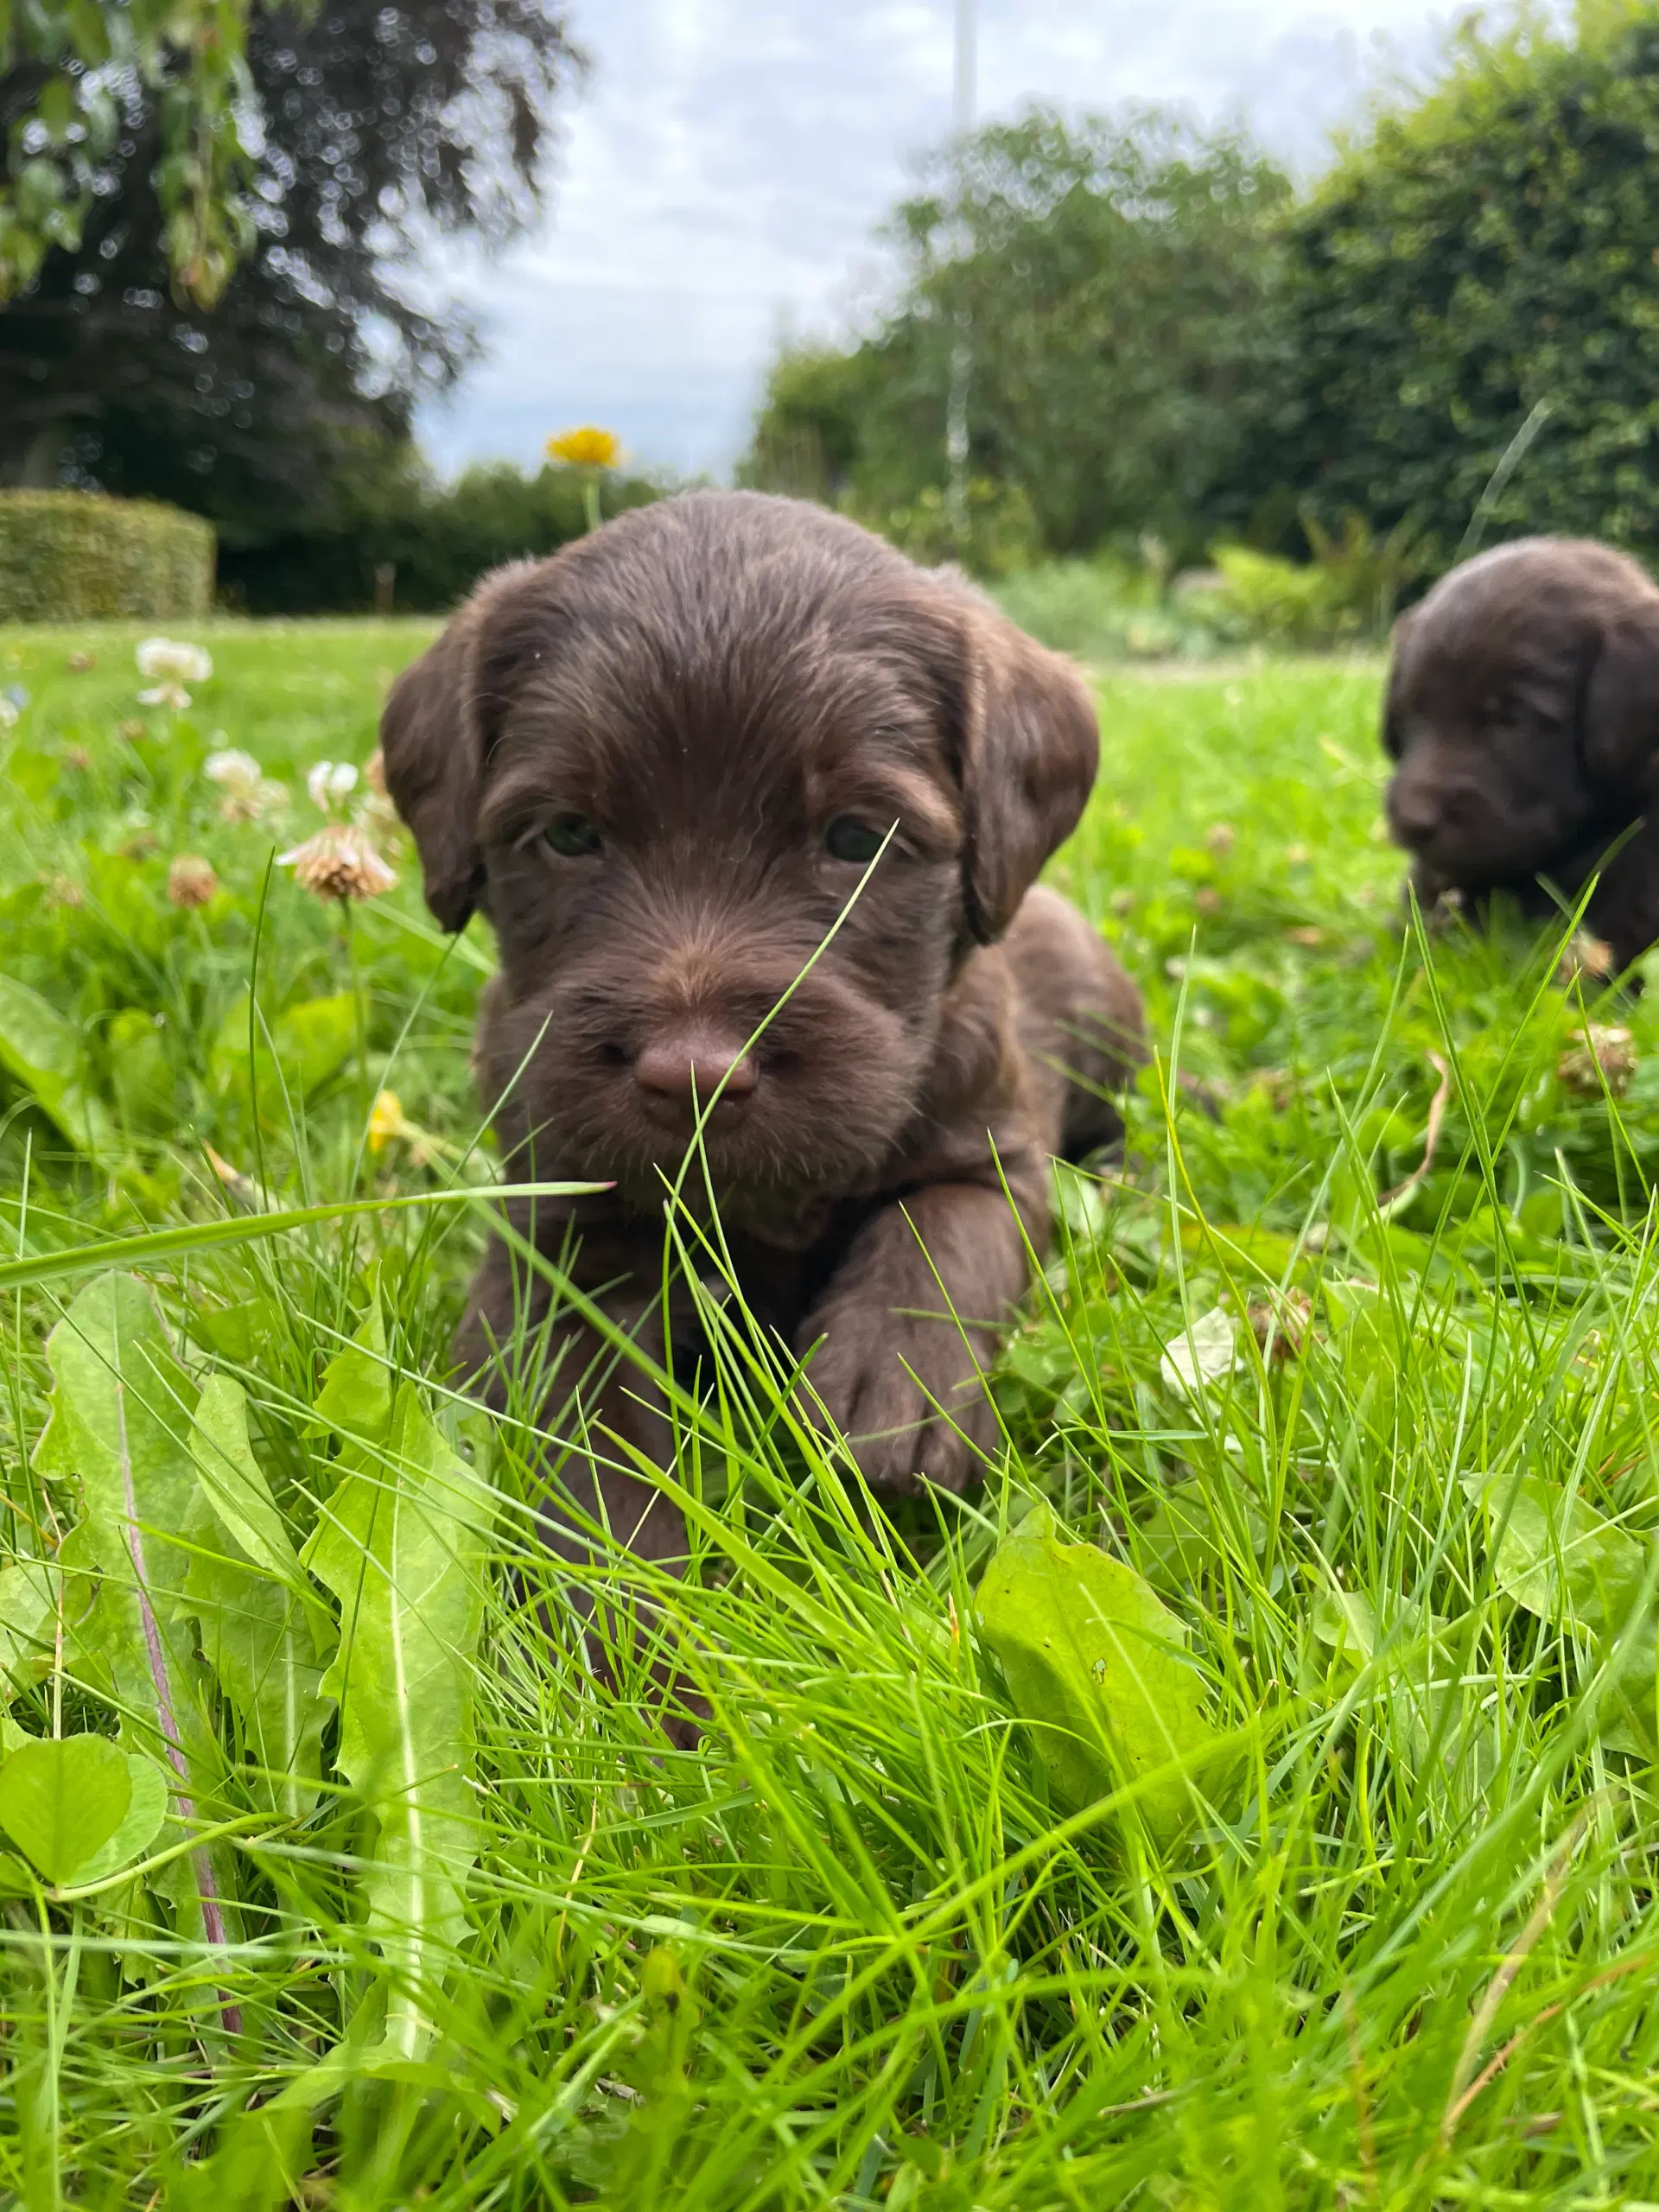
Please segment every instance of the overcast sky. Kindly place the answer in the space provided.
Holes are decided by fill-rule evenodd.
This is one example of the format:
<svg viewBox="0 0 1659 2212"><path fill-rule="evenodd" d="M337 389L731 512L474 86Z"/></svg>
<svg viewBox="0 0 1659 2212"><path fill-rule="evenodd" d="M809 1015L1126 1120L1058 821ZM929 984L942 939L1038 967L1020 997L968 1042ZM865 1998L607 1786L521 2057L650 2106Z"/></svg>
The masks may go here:
<svg viewBox="0 0 1659 2212"><path fill-rule="evenodd" d="M955 0L570 0L573 27L594 63L585 89L570 107L548 220L505 259L462 266L454 286L482 321L490 353L453 399L423 417L423 442L446 472L475 458L534 461L548 433L588 420L615 429L640 461L721 474L741 447L763 370L780 334L842 327L880 276L871 230L906 185L912 158L950 130ZM1319 162L1332 127L1355 115L1371 84L1421 56L1453 9L1421 0L979 0L978 108L982 116L1014 114L1035 99L1080 111L1139 101L1181 104L1206 116L1245 118L1268 147L1304 172Z"/></svg>

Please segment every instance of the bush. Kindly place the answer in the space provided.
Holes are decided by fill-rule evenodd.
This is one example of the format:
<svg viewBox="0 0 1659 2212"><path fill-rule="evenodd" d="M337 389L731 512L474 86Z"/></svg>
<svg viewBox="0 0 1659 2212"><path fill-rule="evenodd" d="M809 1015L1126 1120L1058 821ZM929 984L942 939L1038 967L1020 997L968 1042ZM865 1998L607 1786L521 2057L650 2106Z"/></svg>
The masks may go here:
<svg viewBox="0 0 1659 2212"><path fill-rule="evenodd" d="M1143 537L1139 565L1114 556L1042 563L1007 578L997 587L997 597L1010 618L1046 645L1091 662L1204 657L1218 651L1253 645L1288 651L1381 643L1403 585L1419 572L1417 541L1402 527L1380 540L1358 517L1348 516L1339 534L1326 532L1311 515L1303 523L1315 559L1303 563L1236 543L1216 547L1213 569L1171 576L1167 550L1154 536Z"/></svg>
<svg viewBox="0 0 1659 2212"><path fill-rule="evenodd" d="M1045 563L1005 579L996 587L996 597L1009 618L1045 645L1092 664L1179 656L1201 657L1220 642L1202 617L1209 601L1189 601L1166 587L1166 565L1154 547L1154 556L1140 567L1112 556Z"/></svg>
<svg viewBox="0 0 1659 2212"><path fill-rule="evenodd" d="M855 518L881 533L912 558L927 566L956 560L975 575L990 580L1027 568L1039 552L1037 525L1031 503L1021 486L976 477L965 487L963 533L958 537L944 493L934 486L924 486L913 501L878 514L848 507Z"/></svg>
<svg viewBox="0 0 1659 2212"><path fill-rule="evenodd" d="M210 524L169 506L146 501L114 499L76 492L14 491L0 493L0 621L42 622L130 618L169 619L202 615L212 607L216 540Z"/></svg>
<svg viewBox="0 0 1659 2212"><path fill-rule="evenodd" d="M551 465L528 477L507 463L469 468L453 485L439 486L407 454L394 469L372 465L336 484L332 511L303 531L283 534L265 543L225 548L220 565L222 594L238 609L256 615L445 611L464 598L480 575L513 558L544 556L585 531L583 470ZM606 518L654 500L661 488L646 480L606 474L601 478L601 510Z"/></svg>
<svg viewBox="0 0 1659 2212"><path fill-rule="evenodd" d="M1652 372L1659 302L1659 9L1618 3L1580 12L1578 34L1564 43L1532 16L1497 38L1465 29L1440 83L1411 110L1382 116L1288 222L1281 304L1282 371L1278 390L1260 410L1236 499L1263 518L1278 497L1285 522L1308 499L1327 518L1356 509L1385 529L1409 516L1445 563L1457 556L1487 484L1525 425L1537 435L1483 517L1494 537L1540 531L1594 535L1640 550L1659 545L1659 409ZM1279 532L1252 526L1252 540L1270 543Z"/></svg>

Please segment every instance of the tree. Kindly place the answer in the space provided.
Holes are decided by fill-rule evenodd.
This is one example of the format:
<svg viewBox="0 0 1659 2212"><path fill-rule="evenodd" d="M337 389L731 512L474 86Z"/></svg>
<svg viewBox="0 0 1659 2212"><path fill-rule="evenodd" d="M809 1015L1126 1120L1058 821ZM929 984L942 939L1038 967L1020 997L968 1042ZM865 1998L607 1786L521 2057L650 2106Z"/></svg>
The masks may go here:
<svg viewBox="0 0 1659 2212"><path fill-rule="evenodd" d="M157 169L167 143L166 92L129 79L120 128L75 243L50 250L27 292L0 311L0 480L67 480L175 500L212 517L233 544L276 532L350 493L353 478L399 467L416 401L454 378L472 353L471 333L454 312L416 302L403 276L443 232L501 243L526 224L538 205L552 99L580 63L560 12L537 0L325 0L315 11L260 13L251 20L245 54L251 110L260 119L245 208L256 240L210 312L177 304L169 293L168 213Z"/></svg>
<svg viewBox="0 0 1659 2212"><path fill-rule="evenodd" d="M159 108L154 178L174 278L182 293L207 306L217 297L251 234L238 196L249 161L239 106L246 105L249 0L0 0L0 302L32 280L51 247L75 249L88 211L105 183L134 87L143 86Z"/></svg>
<svg viewBox="0 0 1659 2212"><path fill-rule="evenodd" d="M1274 263L1270 218L1288 197L1287 180L1237 135L1205 136L1179 118L1154 112L1067 124L1039 110L1014 124L995 125L932 158L925 191L899 207L887 233L898 251L899 289L893 309L851 352L791 353L775 365L745 471L757 482L823 466L821 488L874 515L911 503L944 481L944 418L950 347L963 320L971 342L970 475L1024 491L1049 550L1071 552L1153 528L1187 548L1201 538L1212 484L1231 460L1241 397L1262 381Z"/></svg>
<svg viewBox="0 0 1659 2212"><path fill-rule="evenodd" d="M1281 512L1303 498L1325 519L1355 510L1382 526L1410 522L1441 563L1455 556L1490 481L1524 429L1535 438L1482 517L1489 535L1542 531L1589 533L1640 548L1659 548L1659 11L1606 0L1564 40L1527 21L1495 36L1463 35L1440 82L1411 110L1382 116L1289 221L1281 302L1282 381L1256 421L1232 490L1241 503Z"/></svg>

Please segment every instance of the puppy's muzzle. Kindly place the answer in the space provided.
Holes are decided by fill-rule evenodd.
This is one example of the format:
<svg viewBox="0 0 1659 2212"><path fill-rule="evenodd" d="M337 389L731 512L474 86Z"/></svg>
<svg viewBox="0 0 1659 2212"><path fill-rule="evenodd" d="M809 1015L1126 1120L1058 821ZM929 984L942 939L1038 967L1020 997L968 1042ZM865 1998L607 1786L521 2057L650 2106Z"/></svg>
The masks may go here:
<svg viewBox="0 0 1659 2212"><path fill-rule="evenodd" d="M741 1037L702 1022L684 1022L661 1028L648 1039L634 1057L631 1075L642 1108L652 1121L665 1129L688 1131L714 1101L709 1118L715 1127L733 1124L741 1120L757 1086L760 1072Z"/></svg>
<svg viewBox="0 0 1659 2212"><path fill-rule="evenodd" d="M1396 779L1387 792L1386 807L1391 831L1396 842L1409 851L1426 852L1441 836L1471 827L1479 811L1479 795L1471 785L1446 784L1432 787Z"/></svg>

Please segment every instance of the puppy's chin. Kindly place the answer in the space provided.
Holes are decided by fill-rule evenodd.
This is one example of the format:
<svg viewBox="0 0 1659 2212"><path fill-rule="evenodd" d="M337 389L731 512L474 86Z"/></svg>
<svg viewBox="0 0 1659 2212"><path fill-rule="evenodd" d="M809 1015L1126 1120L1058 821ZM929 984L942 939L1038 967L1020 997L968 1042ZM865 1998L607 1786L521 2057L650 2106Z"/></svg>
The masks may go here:
<svg viewBox="0 0 1659 2212"><path fill-rule="evenodd" d="M1477 892L1520 885L1572 861L1591 827L1588 810L1538 807L1441 827L1427 836L1404 836L1395 829L1395 839L1424 870L1467 891Z"/></svg>

